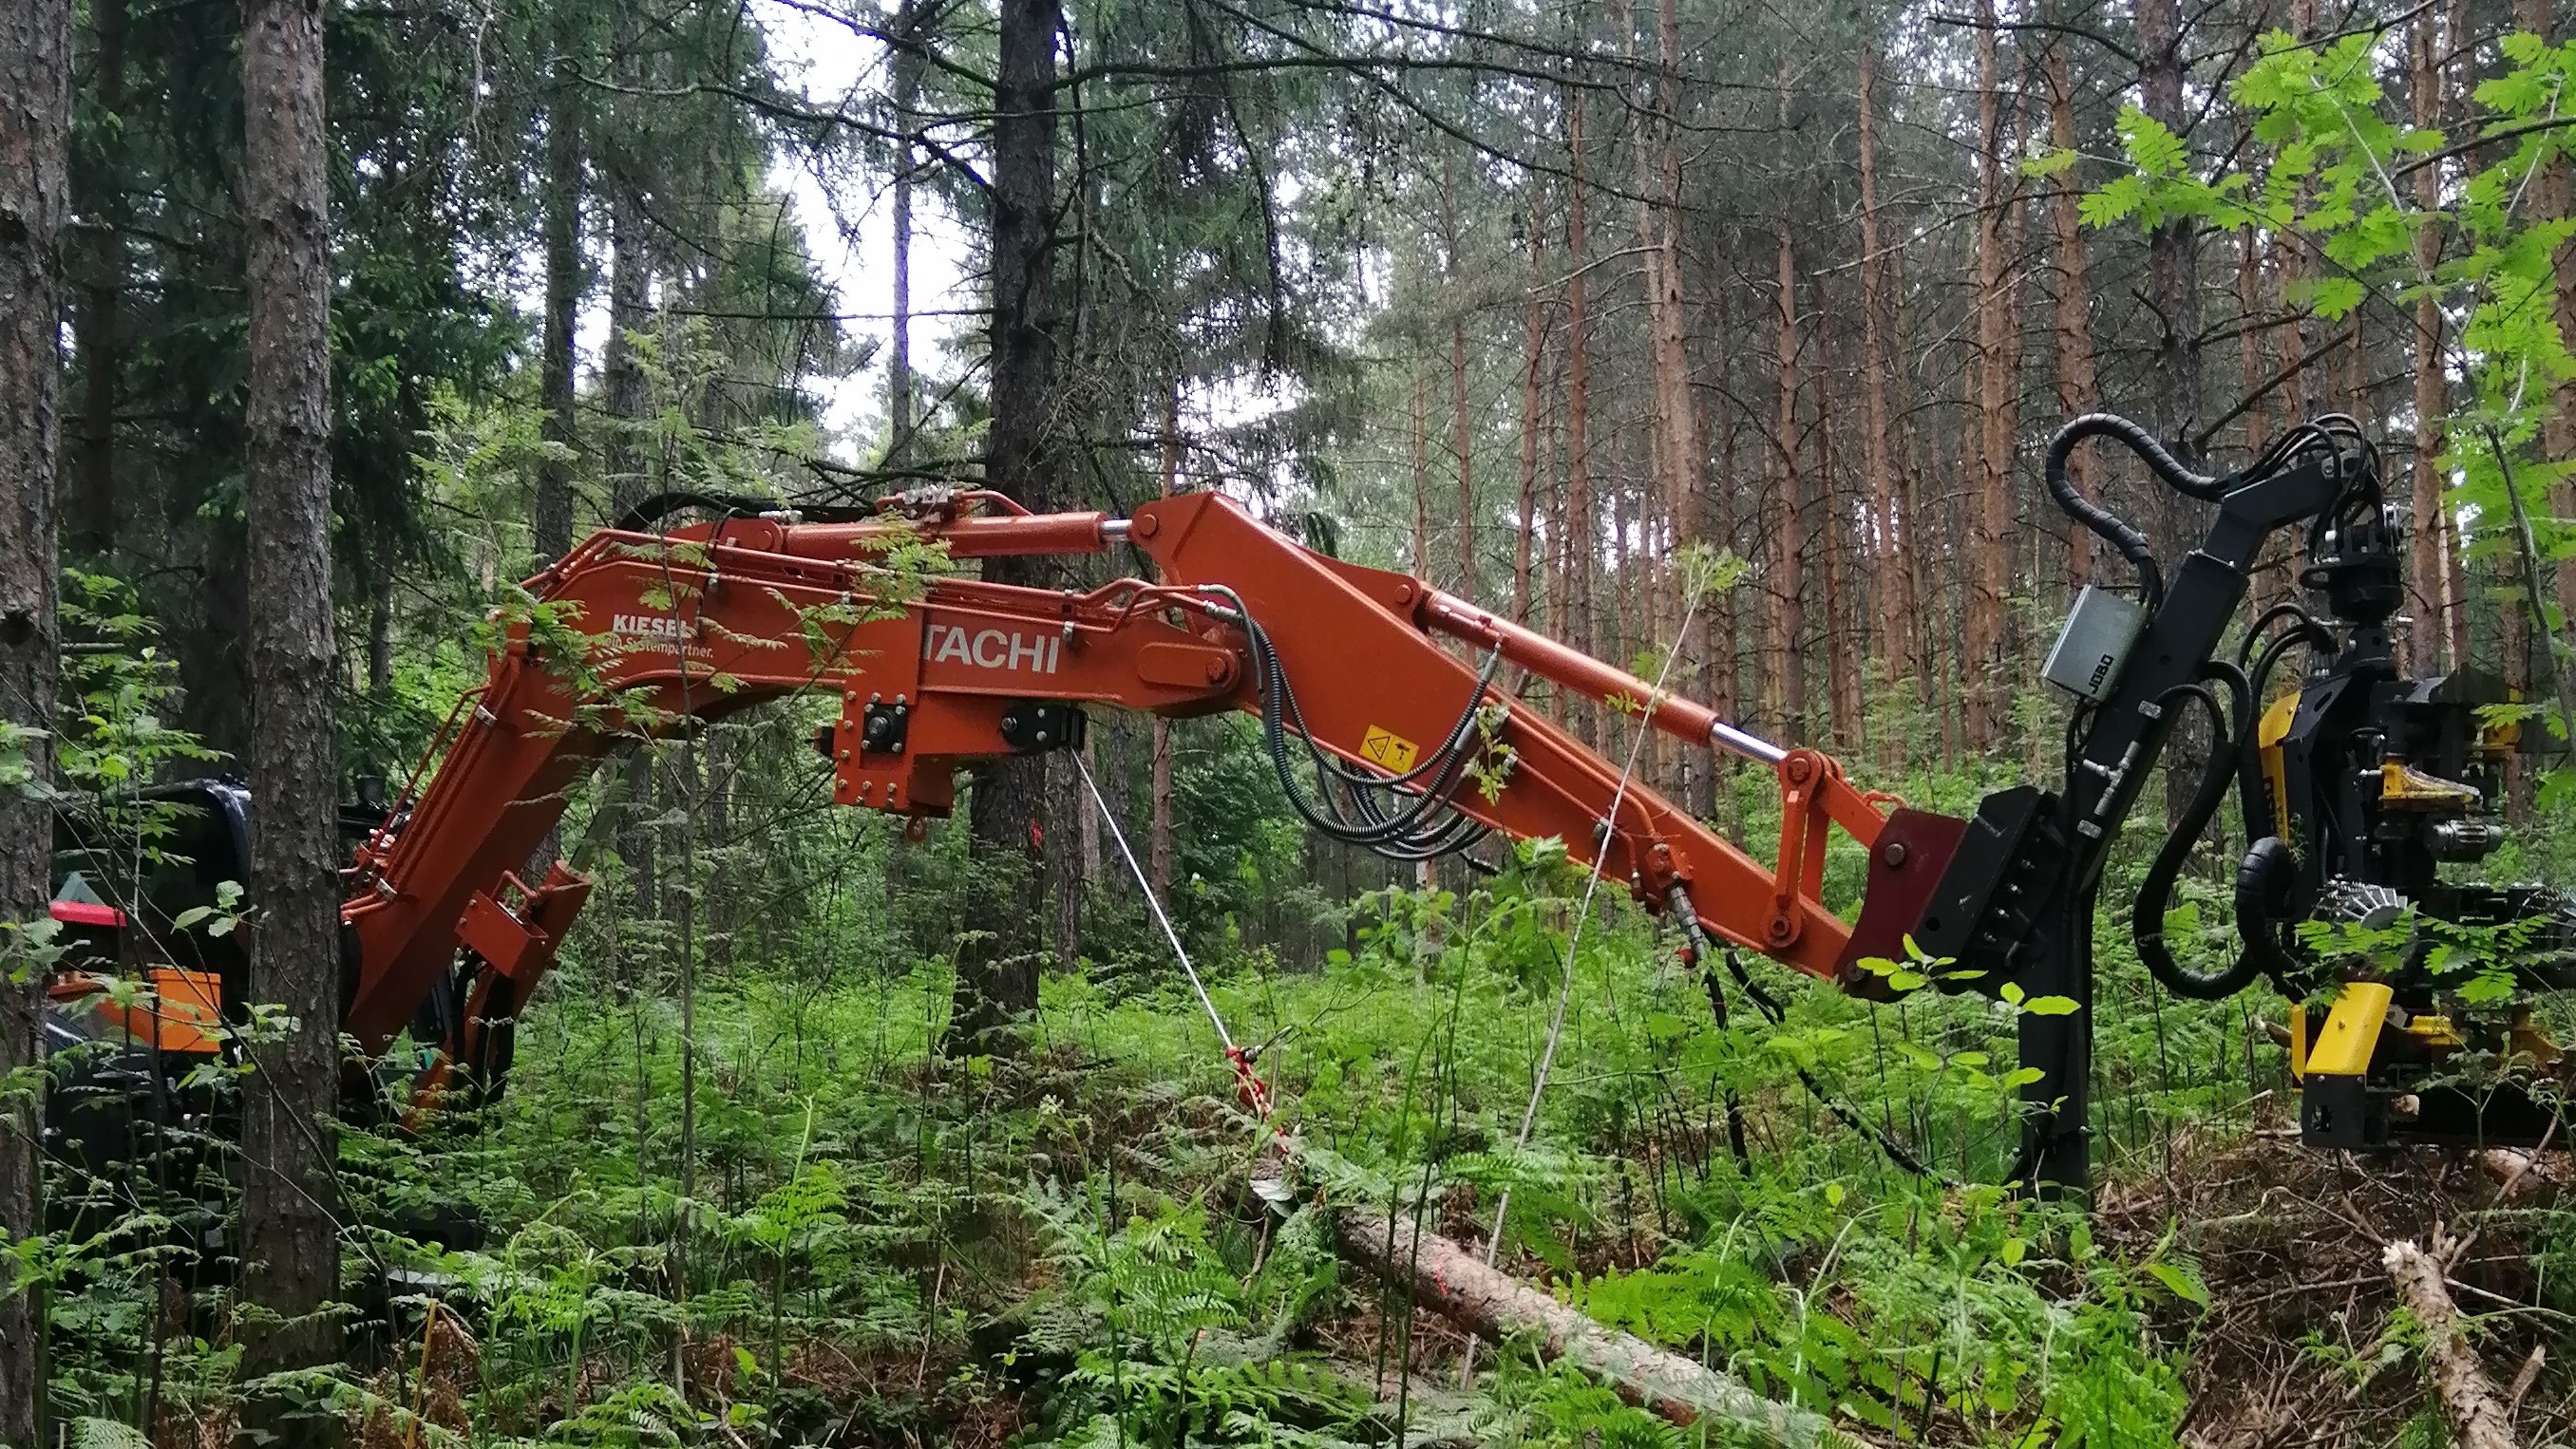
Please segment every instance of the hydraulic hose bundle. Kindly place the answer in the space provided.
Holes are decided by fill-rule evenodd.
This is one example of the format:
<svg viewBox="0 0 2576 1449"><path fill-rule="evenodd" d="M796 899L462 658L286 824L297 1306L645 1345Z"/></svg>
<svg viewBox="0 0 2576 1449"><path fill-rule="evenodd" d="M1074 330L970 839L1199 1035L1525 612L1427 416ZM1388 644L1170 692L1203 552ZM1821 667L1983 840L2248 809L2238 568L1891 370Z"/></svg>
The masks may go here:
<svg viewBox="0 0 2576 1449"><path fill-rule="evenodd" d="M1484 839L1489 828L1456 810L1451 803L1472 762L1479 712L1500 669L1501 653L1489 651L1465 708L1439 745L1411 770L1388 777L1347 764L1315 744L1274 645L1238 594L1220 585L1204 590L1229 602L1246 634L1259 690L1265 749L1285 797L1301 818L1327 836L1400 861L1423 861L1467 850ZM1298 774L1288 741L1292 732L1301 746L1321 794L1311 794Z"/></svg>
<svg viewBox="0 0 2576 1449"><path fill-rule="evenodd" d="M2144 427L2117 415L2097 413L2080 416L2066 424L2052 440L2045 456L2044 473L2046 485L2061 509L2077 522L2110 543L2138 572L2144 606L2150 614L2163 602L2163 582L2147 536L2075 489L2068 470L2074 448L2096 436L2117 440L2138 456L2163 482L2188 496L2210 502L2222 497L2235 480L2199 474L2183 466Z"/></svg>

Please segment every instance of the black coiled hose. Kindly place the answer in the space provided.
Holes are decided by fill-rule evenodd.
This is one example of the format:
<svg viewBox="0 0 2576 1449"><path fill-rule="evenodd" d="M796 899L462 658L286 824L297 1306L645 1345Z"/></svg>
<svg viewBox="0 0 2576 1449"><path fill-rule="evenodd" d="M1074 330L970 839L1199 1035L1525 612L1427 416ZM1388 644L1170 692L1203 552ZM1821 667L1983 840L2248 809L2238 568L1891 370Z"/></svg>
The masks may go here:
<svg viewBox="0 0 2576 1449"><path fill-rule="evenodd" d="M2134 901L2132 933L2140 958L2155 978L2178 995L2197 1000L2220 1000L2237 993L2252 981L2263 965L2249 951L2215 974L2198 973L2177 960L2163 938L2163 920L2176 881L2190 853L2231 790L2242 786L2243 742L2207 685L2189 682L2166 692L2158 703L2168 711L2178 709L2186 699L2198 701L2213 723L2212 745L2200 781L2176 829L2170 832L2151 864ZM2207 672L2228 685L2238 707L2238 721L2246 720L2248 689L2244 674L2222 663Z"/></svg>
<svg viewBox="0 0 2576 1449"><path fill-rule="evenodd" d="M2063 426L2052 440L2045 456L2044 482L2062 510L2086 528L2111 543L2138 573L2142 594L2150 614L2162 601L2162 578L2145 535L2076 489L2067 470L2074 448L2086 440L2102 436L2121 442L2140 458L2165 484L2195 499L2213 501L2223 496L2235 479L2195 473L2183 465L2145 428L2118 415L2098 413L2082 415Z"/></svg>
<svg viewBox="0 0 2576 1449"><path fill-rule="evenodd" d="M2277 923L2288 908L2296 864L2289 846L2277 836L2268 835L2254 842L2240 864L2235 888L2234 909L2239 936L2246 950L2238 963L2258 968L2285 997L2296 999L2302 994L2295 979L2298 967L2281 944Z"/></svg>

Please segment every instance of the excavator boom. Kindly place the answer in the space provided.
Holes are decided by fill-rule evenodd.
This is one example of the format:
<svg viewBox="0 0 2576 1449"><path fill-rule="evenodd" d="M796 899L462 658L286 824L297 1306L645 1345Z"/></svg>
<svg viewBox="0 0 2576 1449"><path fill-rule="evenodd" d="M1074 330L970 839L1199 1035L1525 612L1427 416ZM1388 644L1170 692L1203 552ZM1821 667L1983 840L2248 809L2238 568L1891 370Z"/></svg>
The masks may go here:
<svg viewBox="0 0 2576 1449"><path fill-rule="evenodd" d="M1241 709L1265 718L1275 759L1310 745L1334 762L1325 791L1382 783L1386 815L1437 816L1451 848L1486 830L1524 839L1555 837L1656 909L1686 900L1703 932L1825 978L1856 984L1858 950L1892 951L1905 922L1858 936L1821 898L1828 835L1837 828L1870 847L1890 828L1885 799L1861 794L1827 756L1771 746L1712 714L1411 577L1327 558L1286 539L1219 494L1168 497L1121 521L1098 513L1029 515L989 495L963 494L926 517L807 523L788 515L726 517L664 531L602 530L527 585L536 615L519 623L356 859L344 912L359 966L346 1027L368 1049L381 1049L441 990L456 996L449 1056L479 1078L507 1067L506 1022L546 970L590 887L561 863L530 884L522 874L583 770L624 744L793 693L830 691L842 704L827 741L838 802L917 818L948 813L959 768L1079 742L1084 704L1177 716ZM1598 702L1698 748L1725 749L1776 771L1784 797L1779 857L1759 863L1502 687L1504 667ZM940 544L951 559L1099 553L1126 540L1157 566L1158 582L1126 578L1086 592L1046 590L944 575L908 581L885 560L906 541ZM1940 862L1921 855L1911 873L1927 891Z"/></svg>

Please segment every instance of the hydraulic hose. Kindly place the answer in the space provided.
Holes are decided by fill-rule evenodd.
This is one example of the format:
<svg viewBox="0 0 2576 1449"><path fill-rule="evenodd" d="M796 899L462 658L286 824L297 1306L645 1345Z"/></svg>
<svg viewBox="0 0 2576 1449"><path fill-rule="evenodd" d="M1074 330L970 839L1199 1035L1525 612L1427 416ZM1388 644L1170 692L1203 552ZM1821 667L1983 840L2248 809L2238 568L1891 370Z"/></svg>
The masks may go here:
<svg viewBox="0 0 2576 1449"><path fill-rule="evenodd" d="M2332 654L2334 637L2310 615L2293 605L2278 605L2258 622L2258 632L2274 617L2296 617L2297 625L2264 642L2252 665L2248 685L2251 699L2259 709L2265 698L2273 671L2292 646L2304 644L2313 651ZM2261 772L2259 731L2260 714L2247 714L2240 732L2243 751L2241 799L2240 806L2248 840L2259 839L2277 830L2267 784ZM2256 640L2250 636L2240 651L2240 662Z"/></svg>
<svg viewBox="0 0 2576 1449"><path fill-rule="evenodd" d="M1444 739L1415 768L1389 778L1353 768L1324 752L1313 740L1273 644L1237 592L1213 584L1204 591L1228 602L1245 630L1262 699L1263 744L1286 798L1299 816L1327 836L1401 861L1421 861L1466 850L1490 832L1480 823L1454 809L1449 800L1473 760L1469 744L1480 707L1488 697L1502 661L1499 652L1488 655L1470 699ZM1304 748L1321 793L1310 798L1293 768L1288 738L1292 731ZM1380 802L1390 795L1405 802L1390 809Z"/></svg>
<svg viewBox="0 0 2576 1449"><path fill-rule="evenodd" d="M2281 945L2277 920L2286 909L2296 863L2287 844L2277 836L2267 835L2253 843L2241 862L2237 876L2234 907L2239 935L2246 949L2239 966L2250 963L2272 981L2285 997L2299 996L2294 981L2297 965Z"/></svg>
<svg viewBox="0 0 2576 1449"><path fill-rule="evenodd" d="M827 504L784 504L776 499L748 495L674 489L648 496L627 509L612 525L618 532L653 532L667 516L692 510L716 514L724 518L751 518L787 507L809 522L863 522L881 515L873 509Z"/></svg>
<svg viewBox="0 0 2576 1449"><path fill-rule="evenodd" d="M2333 638L2305 607L2296 603L2285 602L2272 605L2261 614L2240 642L2235 659L2239 669L2250 669L2257 649L2275 642L2269 635L2273 625L2284 620L2293 621L2297 626L2284 637L2322 639L2324 648L2331 650ZM2259 677L2255 682L2259 692Z"/></svg>
<svg viewBox="0 0 2576 1449"><path fill-rule="evenodd" d="M2092 413L2071 420L2054 436L2046 453L2044 475L2047 487L2063 512L2116 548L2137 572L2150 613L2162 602L2162 579L2146 536L2074 487L2068 468L2074 448L2090 438L2105 437L2118 441L2135 453L2164 484L2195 499L2212 502L2223 496L2233 479L2197 474L2184 466L2145 428L2125 418L2105 413Z"/></svg>
<svg viewBox="0 0 2576 1449"><path fill-rule="evenodd" d="M2167 709L2178 708L2185 698L2199 701L2213 723L2213 740L2201 779L2177 827L2166 838L2150 866L2133 904L2132 936L2141 959L2158 981L2181 997L2216 1001L2234 995L2252 981L2263 964L2249 951L2220 972L2204 975L2178 962L2163 938L2163 920L2176 880L2198 840L2238 780L2242 748L2215 696L2204 684L2191 683L2167 691L2159 702ZM2243 699L2244 676L2228 668L2234 678L2225 682Z"/></svg>
<svg viewBox="0 0 2576 1449"><path fill-rule="evenodd" d="M674 490L654 494L637 502L622 513L612 526L618 531L639 532L653 531L656 525L671 514L693 510L712 512L728 517L753 515L778 506L774 501L733 494L725 494L688 490Z"/></svg>
<svg viewBox="0 0 2576 1449"><path fill-rule="evenodd" d="M2225 661L2211 660L2203 665L2199 674L2204 681L2215 681L2227 687L2231 708L2228 716L2234 723L2235 761L2233 767L2240 808L2249 839L2267 828L2258 818L2268 797L2256 742L2259 694L2242 669ZM2214 749L2211 762L2214 769L2217 757Z"/></svg>

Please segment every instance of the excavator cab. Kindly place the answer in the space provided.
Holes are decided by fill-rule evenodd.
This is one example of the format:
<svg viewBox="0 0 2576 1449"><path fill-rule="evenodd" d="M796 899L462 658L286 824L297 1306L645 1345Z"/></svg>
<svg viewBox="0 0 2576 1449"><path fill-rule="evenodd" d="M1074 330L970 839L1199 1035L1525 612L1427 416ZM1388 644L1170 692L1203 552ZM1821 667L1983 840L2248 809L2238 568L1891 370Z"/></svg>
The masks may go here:
<svg viewBox="0 0 2576 1449"><path fill-rule="evenodd" d="M223 1003L237 997L248 969L242 936L229 928L249 875L249 796L240 783L216 778L157 787L104 811L56 816L51 915L62 951L51 993L63 1026L87 1041L114 1035L129 1044L182 1053L212 1052ZM110 989L119 980L133 982L141 992Z"/></svg>
<svg viewBox="0 0 2576 1449"><path fill-rule="evenodd" d="M222 1011L247 976L243 937L228 927L248 875L248 791L237 782L215 778L156 787L102 809L56 815L51 914L58 950L43 1033L56 1076L46 1099L45 1146L54 1166L53 1211L68 1227L94 1207L109 1218L147 1200L164 1206L173 1233L219 1253L223 1228L220 1186L200 1177L225 1171L225 1156L205 1150L211 1140L230 1131L230 1111L220 1095L191 1075L222 1051Z"/></svg>

